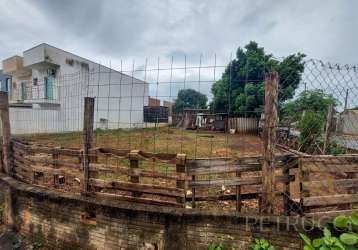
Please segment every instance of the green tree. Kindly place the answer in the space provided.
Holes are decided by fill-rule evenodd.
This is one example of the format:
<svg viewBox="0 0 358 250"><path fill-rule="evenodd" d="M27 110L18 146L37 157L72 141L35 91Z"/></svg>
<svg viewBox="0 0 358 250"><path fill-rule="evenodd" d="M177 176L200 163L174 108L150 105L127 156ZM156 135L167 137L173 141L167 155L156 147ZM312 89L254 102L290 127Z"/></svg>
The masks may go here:
<svg viewBox="0 0 358 250"><path fill-rule="evenodd" d="M321 90L311 90L309 91L304 91L294 100L284 103L281 111L283 120L291 122L297 122L297 127L300 131L299 142L301 150L308 152L312 149L317 142L322 141L321 139L329 107L331 105L335 106L337 104L337 100L331 95L325 93ZM333 147L329 146L329 150L333 149L331 153L337 153L337 147Z"/></svg>
<svg viewBox="0 0 358 250"><path fill-rule="evenodd" d="M207 96L195 90L191 89L183 89L178 92L178 95L173 107L173 112L175 113L179 113L183 111L183 109L188 108L200 108L202 109L207 108Z"/></svg>
<svg viewBox="0 0 358 250"><path fill-rule="evenodd" d="M302 117L303 112L310 111L324 117L327 115L328 109L330 105L337 105L337 101L332 95L324 93L323 90L316 89L316 90L303 91L295 100L289 101L283 104L281 111L283 119L293 122L299 121Z"/></svg>
<svg viewBox="0 0 358 250"><path fill-rule="evenodd" d="M244 49L238 48L235 59L226 67L221 79L214 83L212 87L213 99L210 107L217 112L228 112L241 115L245 114L249 116L259 116L263 109L264 100L264 87L263 80L266 73L275 70L280 74L279 101L282 102L293 97L295 90L299 84L304 67L303 59L305 55L300 53L291 55L283 59L281 62L277 60L270 54L266 54L263 47L259 47L256 42L251 41Z"/></svg>

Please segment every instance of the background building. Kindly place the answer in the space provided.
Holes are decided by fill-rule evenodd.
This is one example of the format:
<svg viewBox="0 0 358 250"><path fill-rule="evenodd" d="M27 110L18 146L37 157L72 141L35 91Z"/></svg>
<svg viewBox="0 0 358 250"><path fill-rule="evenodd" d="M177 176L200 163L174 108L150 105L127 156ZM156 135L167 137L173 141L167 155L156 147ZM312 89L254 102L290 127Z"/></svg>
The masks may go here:
<svg viewBox="0 0 358 250"><path fill-rule="evenodd" d="M83 115L84 96L96 97L95 114L96 128L124 128L143 127L143 106L148 106L148 99L149 85L145 82L68 52L47 44L41 44L23 52L23 56L13 56L3 61L3 72L12 76L12 81L9 88L10 116L12 129L14 134L74 131L80 131L83 127L82 120L77 118Z"/></svg>
<svg viewBox="0 0 358 250"><path fill-rule="evenodd" d="M8 89L11 84L11 76L7 74L4 74L2 70L0 70L0 87L1 91L8 91Z"/></svg>

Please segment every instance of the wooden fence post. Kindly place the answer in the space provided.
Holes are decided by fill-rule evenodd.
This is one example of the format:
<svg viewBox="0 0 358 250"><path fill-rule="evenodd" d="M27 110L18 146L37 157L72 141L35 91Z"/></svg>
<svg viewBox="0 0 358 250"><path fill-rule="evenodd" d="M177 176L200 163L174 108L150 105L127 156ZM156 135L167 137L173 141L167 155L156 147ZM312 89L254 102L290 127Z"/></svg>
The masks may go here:
<svg viewBox="0 0 358 250"><path fill-rule="evenodd" d="M333 114L333 105L331 104L328 108L327 116L326 121L325 135L324 140L323 153L326 154L327 154L327 148L329 144L329 138L331 127L332 120Z"/></svg>
<svg viewBox="0 0 358 250"><path fill-rule="evenodd" d="M9 110L8 93L6 92L0 91L0 115L2 130L2 162L1 167L2 165L2 171L11 176L12 174L11 146L11 134L9 114ZM15 223L14 214L14 201L15 199L13 195L13 189L9 186L5 186L4 191L4 215L5 223L9 228L13 228Z"/></svg>
<svg viewBox="0 0 358 250"><path fill-rule="evenodd" d="M179 176L186 178L186 166L185 168L186 162L186 155L184 154L177 154L176 159L176 172L178 175ZM176 187L183 190L184 194L184 197L178 197L177 202L181 204L185 207L186 199L186 195L187 185L186 180L183 180L181 179L176 181Z"/></svg>
<svg viewBox="0 0 358 250"><path fill-rule="evenodd" d="M83 168L83 193L87 193L89 189L89 170L90 156L89 158L90 151L93 147L93 136L94 114L94 109L95 99L90 97L85 97L84 100L85 101L84 108L84 114L83 135L83 142L84 146L83 151L83 162L82 160Z"/></svg>
<svg viewBox="0 0 358 250"><path fill-rule="evenodd" d="M278 118L278 113L277 109L278 103L278 87L279 77L277 72L271 72L265 79L265 104L264 108L265 120L263 131L263 158L264 160L262 168L262 193L261 212L270 214L273 212L274 190L274 162L275 154L274 154L276 143L276 129Z"/></svg>
<svg viewBox="0 0 358 250"><path fill-rule="evenodd" d="M140 182L139 177L135 172L136 169L139 168L139 150L132 150L129 154L130 167L132 171L131 173L130 180L131 183L138 183ZM141 196L141 193L139 192L132 192L133 197L137 197Z"/></svg>
<svg viewBox="0 0 358 250"><path fill-rule="evenodd" d="M11 154L11 150L10 146L11 142L11 131L10 127L9 110L8 97L8 93L6 92L0 91L0 116L2 128L2 146L3 160L2 164L3 168L3 172L4 172L9 175L12 175Z"/></svg>
<svg viewBox="0 0 358 250"><path fill-rule="evenodd" d="M4 190L4 221L6 226L11 229L14 229L15 224L14 205L15 198L14 196L14 192L11 186L5 185Z"/></svg>
<svg viewBox="0 0 358 250"><path fill-rule="evenodd" d="M241 185L237 185L236 188L236 210L240 212L241 212L242 203L241 194ZM236 177L240 178L241 176L241 172L237 171L236 172Z"/></svg>

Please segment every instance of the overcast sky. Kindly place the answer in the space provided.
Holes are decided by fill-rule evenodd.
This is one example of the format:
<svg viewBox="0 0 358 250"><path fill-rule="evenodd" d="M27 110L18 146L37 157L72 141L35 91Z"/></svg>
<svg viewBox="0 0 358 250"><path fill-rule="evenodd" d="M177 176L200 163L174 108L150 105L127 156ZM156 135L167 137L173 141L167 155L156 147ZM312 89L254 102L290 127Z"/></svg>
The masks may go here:
<svg viewBox="0 0 358 250"><path fill-rule="evenodd" d="M112 67L118 68L121 60L128 62L136 59L136 66L141 65L147 57L154 62L159 55L161 63L168 63L172 55L177 61L181 61L186 54L189 62L198 62L200 53L207 59L217 55L218 64L225 64L237 47L246 45L250 40L255 40L269 52L279 57L301 51L310 57L345 64L358 64L358 0L352 0L205 0L102 0L0 0L1 11L0 18L0 58L4 59L15 54L21 55L23 51L40 43L44 42L107 65L111 62Z"/></svg>
<svg viewBox="0 0 358 250"><path fill-rule="evenodd" d="M203 0L102 0L0 0L1 9L0 22L0 58L5 58L43 42L62 48L97 61L104 61L134 58L180 56L184 54L191 56L216 54L220 57L228 57L239 46L244 46L249 40L254 40L276 55L281 56L300 51L311 57L343 63L358 63L358 14L358 1L354 0L256 0Z"/></svg>

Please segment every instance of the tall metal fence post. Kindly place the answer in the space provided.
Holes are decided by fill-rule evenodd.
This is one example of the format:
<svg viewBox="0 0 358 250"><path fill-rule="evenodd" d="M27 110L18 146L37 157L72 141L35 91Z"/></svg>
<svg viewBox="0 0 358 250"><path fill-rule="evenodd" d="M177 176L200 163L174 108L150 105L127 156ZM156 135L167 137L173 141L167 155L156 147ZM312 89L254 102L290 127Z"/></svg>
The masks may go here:
<svg viewBox="0 0 358 250"><path fill-rule="evenodd" d="M275 172L274 168L275 162L275 155L274 153L276 145L276 128L278 120L278 89L279 77L277 72L271 72L265 79L265 104L264 108L265 120L263 131L263 158L264 160L262 170L262 193L261 212L270 214L273 212L274 190L274 178Z"/></svg>
<svg viewBox="0 0 358 250"><path fill-rule="evenodd" d="M89 189L89 171L90 155L90 151L93 147L93 138L94 116L94 110L95 98L89 97L85 97L84 100L85 103L84 108L84 113L83 134L83 163L83 193L87 193Z"/></svg>
<svg viewBox="0 0 358 250"><path fill-rule="evenodd" d="M2 157L3 161L2 163L3 169L2 169L6 174L11 175L12 175L11 154L11 149L10 145L11 141L11 131L10 127L9 110L8 93L6 92L0 91L0 116L2 128L2 153L3 153Z"/></svg>

